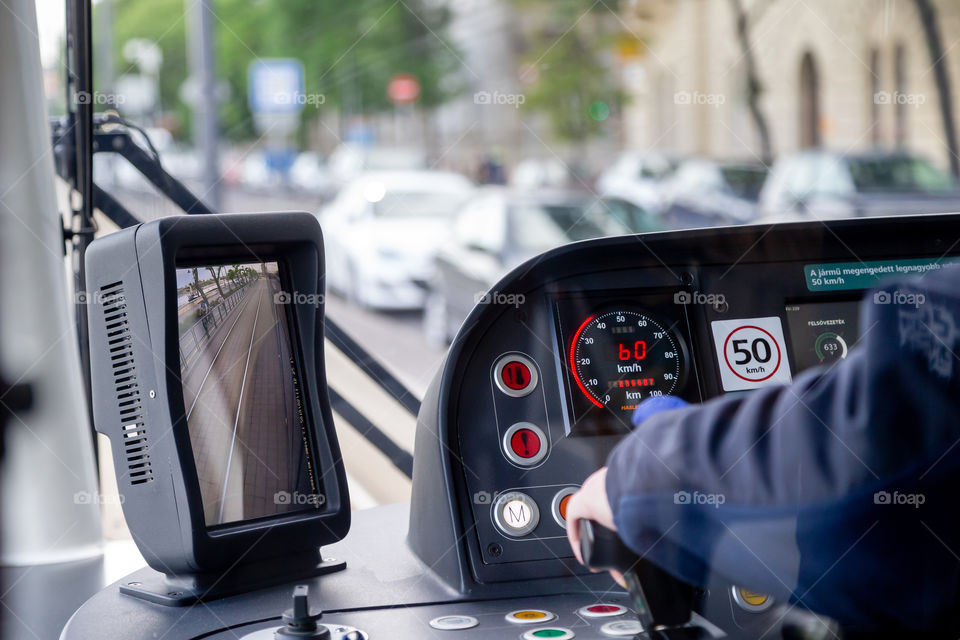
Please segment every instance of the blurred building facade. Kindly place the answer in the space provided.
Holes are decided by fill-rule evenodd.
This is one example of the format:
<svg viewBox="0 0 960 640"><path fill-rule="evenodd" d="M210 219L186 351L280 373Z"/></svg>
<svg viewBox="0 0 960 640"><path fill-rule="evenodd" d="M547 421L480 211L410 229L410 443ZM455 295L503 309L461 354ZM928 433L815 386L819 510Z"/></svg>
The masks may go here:
<svg viewBox="0 0 960 640"><path fill-rule="evenodd" d="M948 162L934 73L921 18L912 0L741 0L748 22L750 47L762 87L759 103L768 125L775 155L813 146L844 152L901 147L919 153L944 167ZM750 158L761 155L760 141L747 104L747 62L737 36L734 2L723 0L654 0L625 4L623 20L646 47L624 70L624 86L630 98L625 111L626 147L639 150L655 149L678 153ZM952 90L955 119L960 117L960 8L960 3L950 0L934 0Z"/></svg>

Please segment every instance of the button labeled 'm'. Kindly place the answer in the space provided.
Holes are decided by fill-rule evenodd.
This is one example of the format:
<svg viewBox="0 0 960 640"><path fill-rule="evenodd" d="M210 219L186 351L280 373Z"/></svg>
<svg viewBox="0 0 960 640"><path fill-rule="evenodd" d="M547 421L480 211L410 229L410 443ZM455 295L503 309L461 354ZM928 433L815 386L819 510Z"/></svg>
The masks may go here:
<svg viewBox="0 0 960 640"><path fill-rule="evenodd" d="M534 530L539 522L539 508L532 498L525 493L513 491L502 494L498 497L493 506L493 518L498 529L509 536L520 537L527 535Z"/></svg>

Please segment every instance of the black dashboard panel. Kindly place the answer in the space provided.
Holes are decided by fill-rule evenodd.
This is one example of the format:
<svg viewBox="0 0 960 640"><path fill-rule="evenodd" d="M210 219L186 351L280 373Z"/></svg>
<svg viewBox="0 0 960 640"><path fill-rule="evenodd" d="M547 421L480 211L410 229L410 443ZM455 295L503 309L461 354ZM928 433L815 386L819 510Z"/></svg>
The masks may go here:
<svg viewBox="0 0 960 640"><path fill-rule="evenodd" d="M691 403L791 380L800 370L840 359L857 342L859 303L868 288L889 274L916 272L900 266L921 263L920 272L948 265L957 252L960 225L954 215L715 229L608 239L566 246L521 266L496 286L492 297L512 304L481 306L471 315L454 345L445 375L450 381L447 407L441 394L440 420L448 417L447 443L465 552L474 579L480 583L566 575L583 570L574 563L564 534L561 504L590 473L600 467L623 434L629 432L632 409L639 402L654 395L676 395Z"/></svg>
<svg viewBox="0 0 960 640"><path fill-rule="evenodd" d="M273 637L295 584L307 584L341 638L352 625L376 637L421 637L432 623L475 619L472 628L454 633L465 638L520 637L525 629L547 633L536 637L611 638L607 625L632 622L631 603L605 574L590 575L572 559L561 522L565 497L599 466L628 429L630 405L663 392L695 402L789 379L804 368L834 362L856 344L860 300L879 277L920 273L944 267L960 254L960 214L700 230L589 241L549 252L519 267L497 284L488 299L507 303L478 305L458 334L445 363L427 391L418 415L409 528L403 526L404 505L394 505L358 512L347 539L323 549L324 557L347 561L347 570L245 592L188 608L167 607L122 595L118 587L150 579L150 568L129 575L88 601L67 624L63 638L157 637L175 628L178 637ZM801 609L734 585L719 572L710 577L693 623L713 637L789 637L785 627L810 629ZM594 401L609 403L621 414L608 419ZM910 304L870 293L875 304ZM541 628L540 622L567 628Z"/></svg>

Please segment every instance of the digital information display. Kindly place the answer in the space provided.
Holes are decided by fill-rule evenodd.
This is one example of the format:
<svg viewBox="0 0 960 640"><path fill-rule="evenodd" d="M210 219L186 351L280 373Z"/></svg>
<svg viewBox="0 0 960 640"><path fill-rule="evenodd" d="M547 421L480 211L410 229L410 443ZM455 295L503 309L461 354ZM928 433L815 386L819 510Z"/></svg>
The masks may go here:
<svg viewBox="0 0 960 640"><path fill-rule="evenodd" d="M325 502L318 490L311 458L288 320L288 295L282 291L279 265L275 262L178 267L176 271L180 366L183 395L190 440L198 476L207 527L319 508Z"/></svg>
<svg viewBox="0 0 960 640"><path fill-rule="evenodd" d="M685 304L676 302L677 291L669 290L639 294L616 292L558 296L554 301L558 338L564 364L562 369L568 402L568 433L573 436L618 435L632 431L632 413L640 403L651 397L674 395L696 401L696 385L687 385L691 376L689 356L689 332Z"/></svg>
<svg viewBox="0 0 960 640"><path fill-rule="evenodd" d="M855 345L859 335L859 300L841 300L786 304L786 313L794 358L795 372L819 365L829 365L846 357L850 349Z"/></svg>

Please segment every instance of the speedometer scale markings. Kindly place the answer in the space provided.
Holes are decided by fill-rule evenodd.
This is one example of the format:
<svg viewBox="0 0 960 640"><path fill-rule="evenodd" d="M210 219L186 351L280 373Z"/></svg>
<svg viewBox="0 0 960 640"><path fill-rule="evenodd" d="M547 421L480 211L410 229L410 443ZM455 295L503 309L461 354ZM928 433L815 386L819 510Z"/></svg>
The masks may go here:
<svg viewBox="0 0 960 640"><path fill-rule="evenodd" d="M611 311L587 317L574 334L569 354L571 370L579 389L595 406L616 411L631 411L645 398L673 393L679 383L682 365L679 347L669 331L648 315L635 311Z"/></svg>

